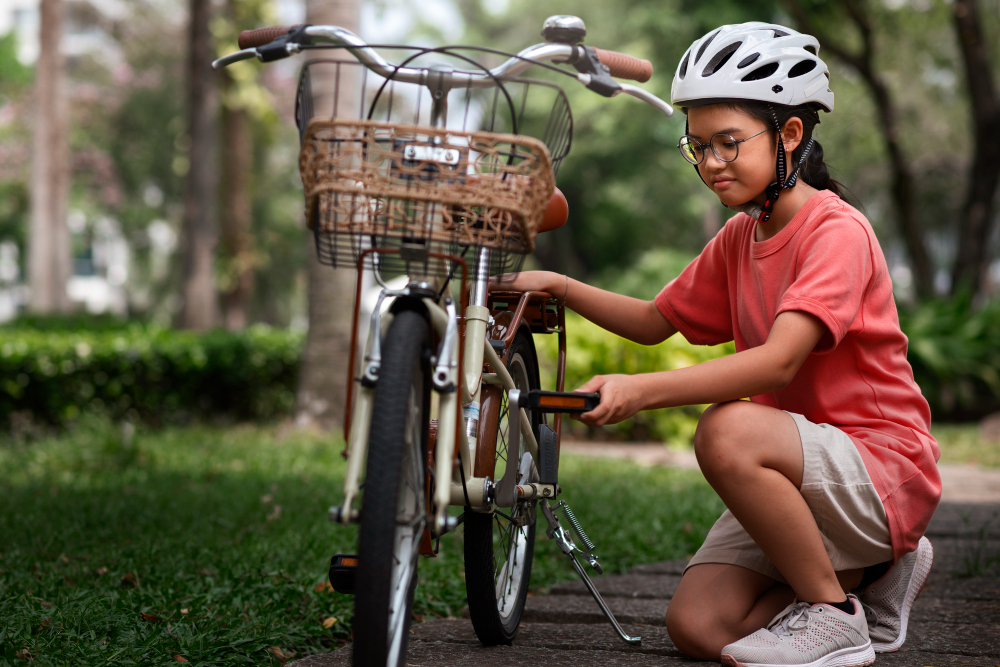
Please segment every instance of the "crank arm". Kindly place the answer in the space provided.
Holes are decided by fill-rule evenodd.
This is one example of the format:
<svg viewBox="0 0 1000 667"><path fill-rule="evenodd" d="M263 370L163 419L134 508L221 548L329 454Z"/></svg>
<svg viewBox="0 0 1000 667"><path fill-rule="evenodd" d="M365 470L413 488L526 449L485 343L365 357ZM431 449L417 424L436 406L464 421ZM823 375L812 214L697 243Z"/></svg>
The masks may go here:
<svg viewBox="0 0 1000 667"><path fill-rule="evenodd" d="M567 555L574 569L594 599L621 639L631 645L641 645L641 637L628 635L624 631L612 612L607 606L599 592L578 560L574 552L579 551L568 532L561 526L548 501L543 500L540 505L549 526L547 533L550 538L556 541L563 553ZM582 551L586 555L590 555Z"/></svg>

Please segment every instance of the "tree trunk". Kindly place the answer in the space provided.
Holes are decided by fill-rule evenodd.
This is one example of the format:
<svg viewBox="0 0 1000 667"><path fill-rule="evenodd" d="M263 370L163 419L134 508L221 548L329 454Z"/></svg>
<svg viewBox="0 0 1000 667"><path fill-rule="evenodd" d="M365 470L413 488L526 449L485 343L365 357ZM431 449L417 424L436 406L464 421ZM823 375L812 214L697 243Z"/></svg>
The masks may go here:
<svg viewBox="0 0 1000 667"><path fill-rule="evenodd" d="M972 144L974 149L968 181L969 185L964 204L959 236L958 250L952 272L952 294L966 290L975 295L982 290L990 260L989 248L993 230L995 226L994 201L1000 180L1000 101L994 81L992 64L982 32L975 0L955 0L953 7L957 35L966 75L972 110L974 137Z"/></svg>
<svg viewBox="0 0 1000 667"><path fill-rule="evenodd" d="M882 134L892 171L892 197L896 210L897 224L910 258L916 292L921 298L933 295L934 271L918 220L915 199L915 180L911 166L904 153L900 139L900 127L898 110L885 82L875 69L875 41L870 17L861 0L843 0L842 4L860 33L861 47L860 52L852 53L820 30L800 0L785 0L786 5L802 30L816 37L824 49L829 51L858 74L867 86L878 109Z"/></svg>
<svg viewBox="0 0 1000 667"><path fill-rule="evenodd" d="M307 242L308 306L309 326L300 377L297 401L298 423L305 425L312 423L331 428L342 422L346 406L346 389L352 369L348 368L354 295L355 270L347 269L334 270L317 262L314 243L311 234ZM306 22L310 24L335 25L357 32L359 25L360 4L358 0L306 0ZM312 79L314 94L313 107L318 115L329 112L335 83L332 77L323 77L321 68L314 68ZM357 82L345 75L350 68L344 68L337 97L339 110L357 109Z"/></svg>
<svg viewBox="0 0 1000 667"><path fill-rule="evenodd" d="M221 257L224 268L223 318L226 328L233 330L244 328L248 324L247 305L253 282L253 273L251 229L250 175L253 157L252 143L249 130L249 119L246 110L224 105L222 113L222 170ZM227 75L223 80L223 86L232 87L232 79Z"/></svg>
<svg viewBox="0 0 1000 667"><path fill-rule="evenodd" d="M29 309L41 313L66 312L70 306L66 288L71 272L71 258L68 228L66 224L69 183L69 153L67 129L67 106L63 82L64 60L60 51L64 12L62 0L41 0L40 51L37 64L36 93L37 112L35 120L31 181L30 226L28 260Z"/></svg>
<svg viewBox="0 0 1000 667"><path fill-rule="evenodd" d="M217 239L213 223L213 197L216 183L212 161L215 132L213 125L213 114L215 106L214 74L210 66L213 56L209 27L211 0L190 0L187 80L189 167L186 179L182 235L183 277L183 309L181 315L181 327L205 331L216 324L217 306L214 282L214 252Z"/></svg>

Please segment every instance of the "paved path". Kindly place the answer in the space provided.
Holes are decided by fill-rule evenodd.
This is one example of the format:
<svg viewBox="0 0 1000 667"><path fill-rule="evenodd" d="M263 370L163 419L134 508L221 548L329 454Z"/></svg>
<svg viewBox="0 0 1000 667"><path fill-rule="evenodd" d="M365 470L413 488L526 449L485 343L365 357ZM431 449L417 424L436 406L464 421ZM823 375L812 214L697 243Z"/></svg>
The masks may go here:
<svg viewBox="0 0 1000 667"><path fill-rule="evenodd" d="M694 664L674 647L664 628L664 612L679 580L684 563L673 561L636 566L629 574L595 577L596 585L628 633L643 636L641 647L629 647L619 640L580 581L553 586L550 595L529 597L522 626L512 646L485 648L479 644L468 620L435 620L412 626L407 665L428 667L534 665L561 667L675 665ZM941 505L927 533L935 548L935 562L928 584L913 609L906 644L898 653L879 655L876 665L887 667L1000 667L1000 500L987 493L969 493L970 483L996 484L1000 490L999 473L967 479L945 477L946 497L988 501L971 503L946 502ZM350 665L350 646L330 654L310 656L288 665L292 667L338 667ZM965 488L948 489L949 485L965 483Z"/></svg>

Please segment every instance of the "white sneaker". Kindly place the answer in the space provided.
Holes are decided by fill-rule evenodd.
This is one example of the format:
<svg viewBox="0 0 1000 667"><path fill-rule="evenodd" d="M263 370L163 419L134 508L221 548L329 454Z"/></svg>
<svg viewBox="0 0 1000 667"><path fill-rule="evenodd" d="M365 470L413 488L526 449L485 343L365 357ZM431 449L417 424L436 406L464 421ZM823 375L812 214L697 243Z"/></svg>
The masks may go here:
<svg viewBox="0 0 1000 667"><path fill-rule="evenodd" d="M875 660L862 607L854 595L847 595L856 612L851 616L826 603L794 602L775 617L767 627L723 648L720 662L731 667L861 667L872 664Z"/></svg>
<svg viewBox="0 0 1000 667"><path fill-rule="evenodd" d="M905 641L909 613L916 598L925 584L931 569L933 558L933 548L927 537L921 537L917 550L901 557L888 573L858 596L864 608L873 648L877 652L893 652L898 650Z"/></svg>

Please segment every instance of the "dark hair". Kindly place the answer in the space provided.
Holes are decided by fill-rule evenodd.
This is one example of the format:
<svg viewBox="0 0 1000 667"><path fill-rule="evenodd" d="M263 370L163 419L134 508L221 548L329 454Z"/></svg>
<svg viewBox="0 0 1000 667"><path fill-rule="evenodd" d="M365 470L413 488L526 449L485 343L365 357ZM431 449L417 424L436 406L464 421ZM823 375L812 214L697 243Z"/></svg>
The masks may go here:
<svg viewBox="0 0 1000 667"><path fill-rule="evenodd" d="M788 120L794 117L799 118L803 124L804 138L791 154L791 169L795 168L815 127L820 121L818 109L813 105L787 106L747 100L733 100L727 103L730 109L742 112L764 123L773 135L777 134L774 124L776 118L779 127L784 127ZM831 190L844 200L844 186L830 177L828 166L824 163L824 151L819 142L814 139L812 148L799 172L799 177L810 186L820 190Z"/></svg>

